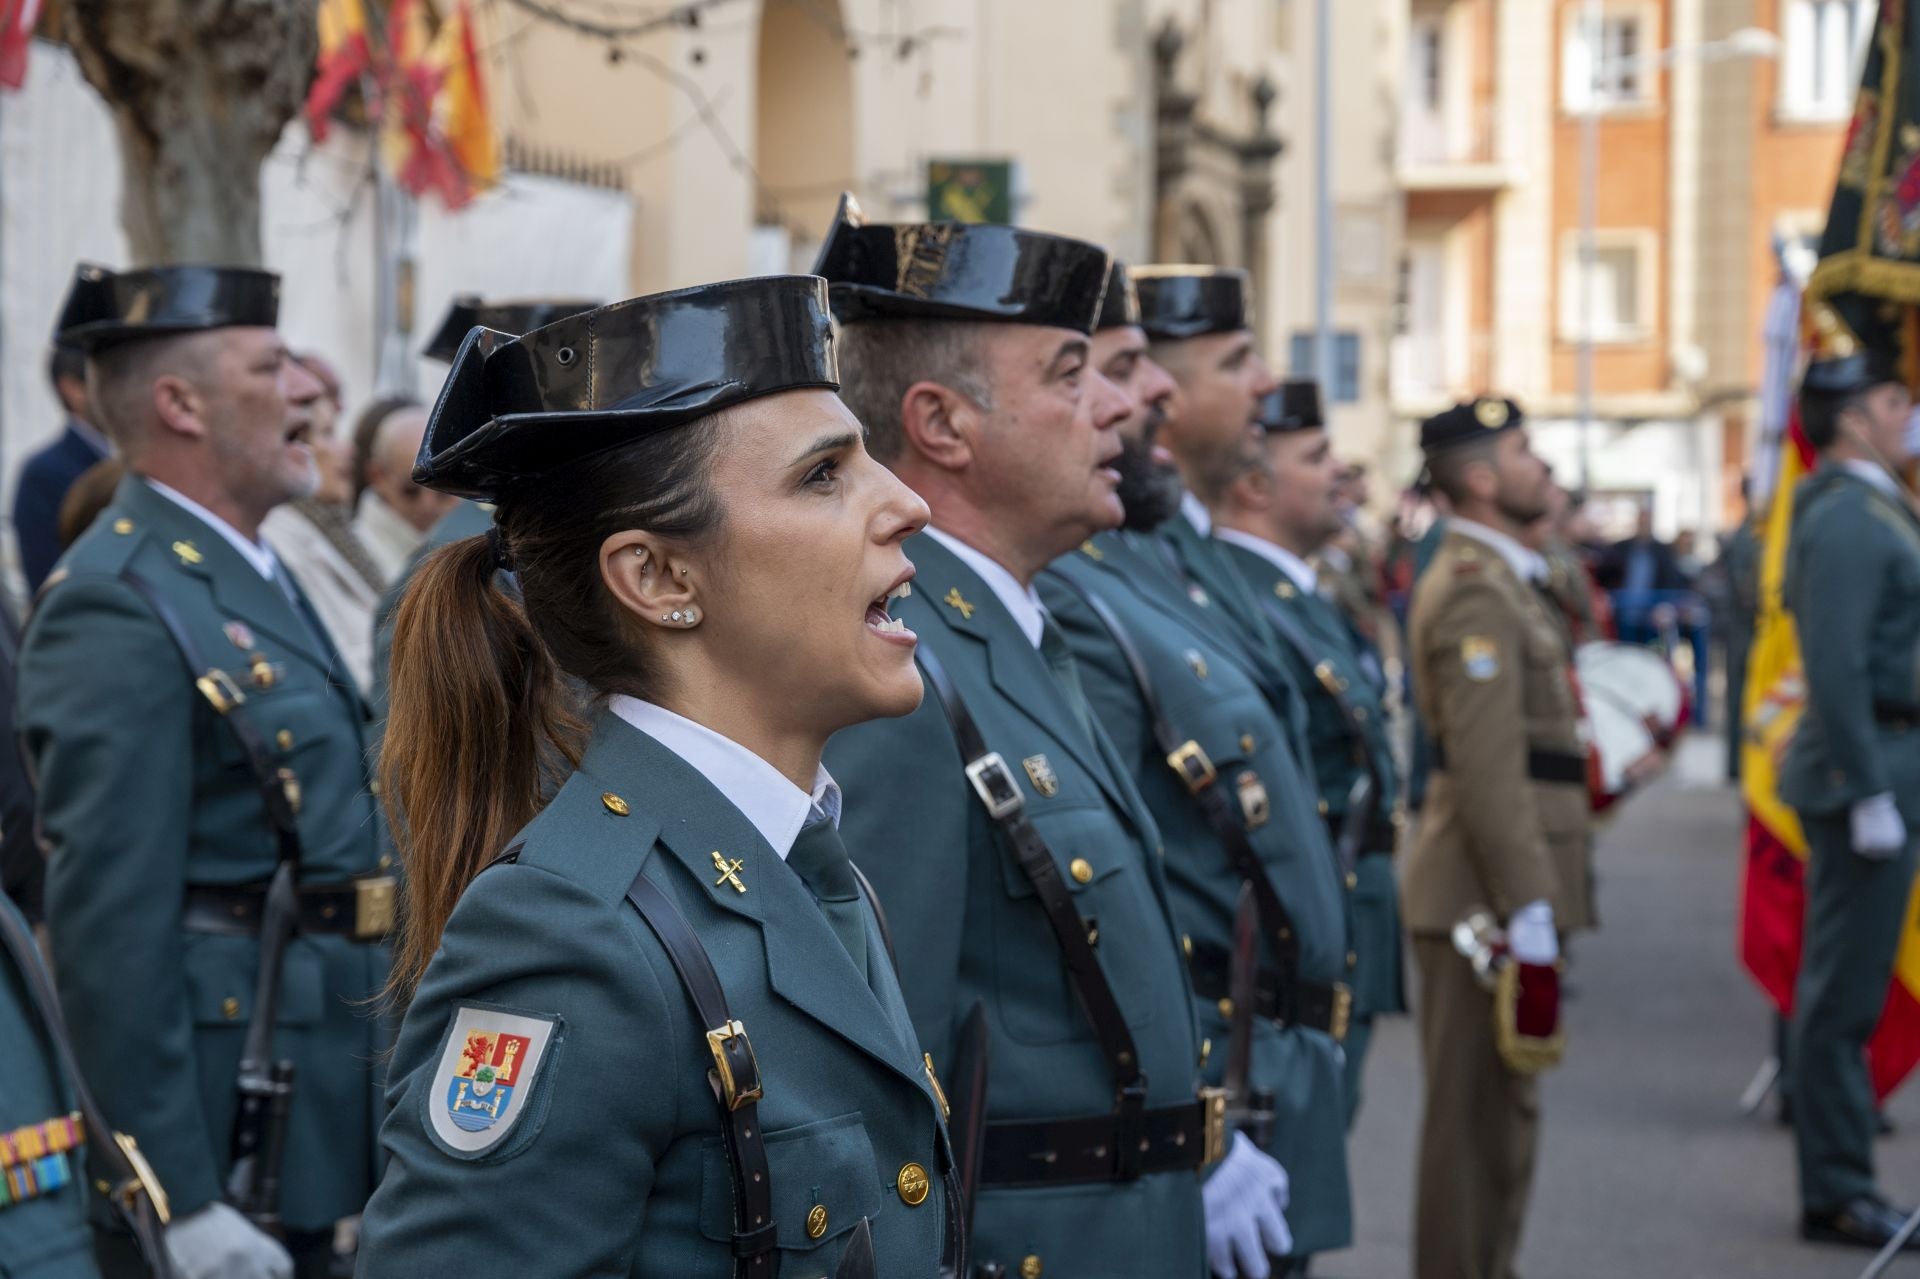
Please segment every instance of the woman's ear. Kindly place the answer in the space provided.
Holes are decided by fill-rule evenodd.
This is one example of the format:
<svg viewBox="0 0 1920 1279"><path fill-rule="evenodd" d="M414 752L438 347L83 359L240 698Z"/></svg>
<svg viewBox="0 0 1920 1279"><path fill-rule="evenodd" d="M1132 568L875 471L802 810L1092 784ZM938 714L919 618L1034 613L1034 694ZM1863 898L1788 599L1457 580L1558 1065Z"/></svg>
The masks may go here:
<svg viewBox="0 0 1920 1279"><path fill-rule="evenodd" d="M668 630L683 630L698 623L703 612L698 596L698 584L691 564L671 556L662 543L640 530L627 530L609 536L602 544L600 555L601 577L618 603L641 621Z"/></svg>

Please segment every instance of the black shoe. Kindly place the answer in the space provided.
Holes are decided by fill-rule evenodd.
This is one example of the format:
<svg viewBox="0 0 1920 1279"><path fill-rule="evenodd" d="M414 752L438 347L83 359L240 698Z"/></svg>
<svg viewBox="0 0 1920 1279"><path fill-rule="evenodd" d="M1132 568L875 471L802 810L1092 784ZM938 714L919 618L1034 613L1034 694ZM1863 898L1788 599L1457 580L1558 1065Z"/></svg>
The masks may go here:
<svg viewBox="0 0 1920 1279"><path fill-rule="evenodd" d="M1876 1249L1884 1247L1901 1229L1906 1217L1896 1209L1877 1198L1861 1197L1850 1202L1836 1212L1802 1212L1801 1237L1810 1242L1833 1243ZM1906 1241L1905 1250L1920 1251L1920 1233Z"/></svg>

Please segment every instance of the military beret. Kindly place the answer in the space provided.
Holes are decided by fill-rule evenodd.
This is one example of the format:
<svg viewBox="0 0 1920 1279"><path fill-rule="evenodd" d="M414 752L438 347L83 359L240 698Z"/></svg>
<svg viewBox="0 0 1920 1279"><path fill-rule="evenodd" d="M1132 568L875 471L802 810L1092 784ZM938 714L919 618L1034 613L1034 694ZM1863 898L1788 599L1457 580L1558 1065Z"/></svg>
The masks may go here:
<svg viewBox="0 0 1920 1279"><path fill-rule="evenodd" d="M1287 379L1260 400L1256 412L1256 424L1270 435L1325 427L1319 383L1311 379Z"/></svg>
<svg viewBox="0 0 1920 1279"><path fill-rule="evenodd" d="M568 464L755 398L795 389L839 387L825 281L813 276L773 276L704 285L598 307L517 336L476 326L463 339L432 412L413 473L416 482L439 491L495 502L515 486Z"/></svg>
<svg viewBox="0 0 1920 1279"><path fill-rule="evenodd" d="M1838 396L1855 394L1885 383L1904 383L1893 355L1883 350L1872 348L1863 348L1841 357L1814 360L1808 366L1802 379L1801 390L1803 394Z"/></svg>
<svg viewBox="0 0 1920 1279"><path fill-rule="evenodd" d="M1149 265L1131 268L1131 275L1138 296L1143 328L1156 340L1177 340L1252 328L1253 318L1248 272L1240 269L1198 265Z"/></svg>
<svg viewBox="0 0 1920 1279"><path fill-rule="evenodd" d="M421 357L442 362L451 362L465 336L476 325L511 335L519 335L594 308L598 301L577 299L533 299L487 302L474 295L456 295L436 333L421 351Z"/></svg>
<svg viewBox="0 0 1920 1279"><path fill-rule="evenodd" d="M93 353L130 340L229 327L276 327L278 320L280 276L255 268L215 266L161 266L118 272L90 263L78 264L57 325L56 342Z"/></svg>
<svg viewBox="0 0 1920 1279"><path fill-rule="evenodd" d="M1424 453L1430 454L1524 426L1525 418L1520 406L1512 400L1481 397L1454 406L1425 420L1420 427L1420 445Z"/></svg>
<svg viewBox="0 0 1920 1279"><path fill-rule="evenodd" d="M1092 333L1100 314L1111 259L1106 250L1087 242L1004 225L945 222L881 224L867 222L853 196L844 193L815 265L815 273L829 280L834 317L845 324L896 318L929 318L1031 324Z"/></svg>
<svg viewBox="0 0 1920 1279"><path fill-rule="evenodd" d="M1101 329L1141 325L1141 314L1137 294L1126 265L1114 258L1109 271L1106 288L1096 328Z"/></svg>

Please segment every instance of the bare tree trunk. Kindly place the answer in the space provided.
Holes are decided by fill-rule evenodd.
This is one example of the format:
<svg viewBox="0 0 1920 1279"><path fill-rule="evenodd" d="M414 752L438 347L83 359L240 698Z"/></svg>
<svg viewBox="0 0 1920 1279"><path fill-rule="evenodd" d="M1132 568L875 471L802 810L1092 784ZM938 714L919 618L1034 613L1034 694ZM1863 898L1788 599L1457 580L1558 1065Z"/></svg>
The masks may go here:
<svg viewBox="0 0 1920 1279"><path fill-rule="evenodd" d="M300 109L315 63L317 0L66 0L66 33L86 77L111 108L120 139L124 174L122 219L134 264L201 263L259 265L262 254L260 168L288 120Z"/></svg>

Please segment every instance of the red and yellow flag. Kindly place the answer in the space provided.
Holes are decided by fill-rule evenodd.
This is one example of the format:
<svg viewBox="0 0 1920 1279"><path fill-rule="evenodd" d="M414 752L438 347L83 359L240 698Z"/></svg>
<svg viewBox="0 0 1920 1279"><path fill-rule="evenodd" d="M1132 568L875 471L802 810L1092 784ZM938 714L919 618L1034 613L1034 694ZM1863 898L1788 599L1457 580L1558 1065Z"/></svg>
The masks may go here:
<svg viewBox="0 0 1920 1279"><path fill-rule="evenodd" d="M339 107L348 89L368 73L371 67L371 50L368 38L366 14L362 0L321 0L318 12L319 49L315 76L303 111L314 141L324 140L329 130L332 115Z"/></svg>

